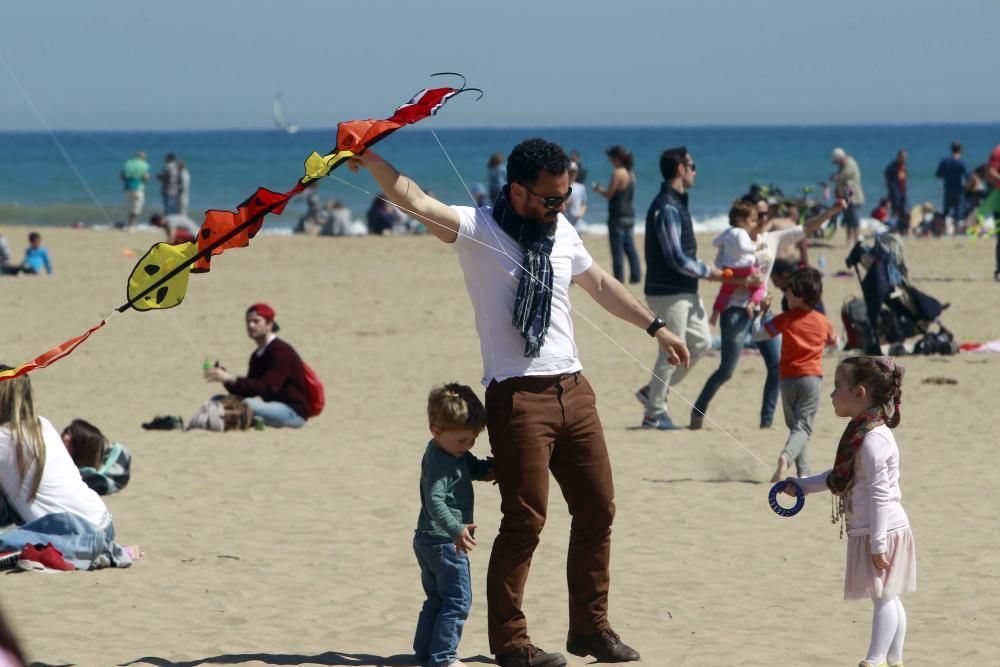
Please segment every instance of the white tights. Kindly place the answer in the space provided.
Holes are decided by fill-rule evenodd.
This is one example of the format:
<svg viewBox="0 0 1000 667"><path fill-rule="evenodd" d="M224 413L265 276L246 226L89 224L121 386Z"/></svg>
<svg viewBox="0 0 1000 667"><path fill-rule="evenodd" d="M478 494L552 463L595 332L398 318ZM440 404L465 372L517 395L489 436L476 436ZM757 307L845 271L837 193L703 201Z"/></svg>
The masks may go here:
<svg viewBox="0 0 1000 667"><path fill-rule="evenodd" d="M900 598L896 595L873 599L874 604L871 640L866 661L874 665L881 665L884 661L891 665L901 663L907 623L905 611Z"/></svg>

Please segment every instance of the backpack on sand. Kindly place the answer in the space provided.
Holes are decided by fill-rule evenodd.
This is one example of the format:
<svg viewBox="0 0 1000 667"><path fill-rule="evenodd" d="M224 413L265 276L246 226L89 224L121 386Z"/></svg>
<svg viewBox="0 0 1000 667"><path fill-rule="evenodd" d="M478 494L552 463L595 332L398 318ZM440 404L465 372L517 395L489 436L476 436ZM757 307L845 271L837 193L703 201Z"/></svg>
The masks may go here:
<svg viewBox="0 0 1000 667"><path fill-rule="evenodd" d="M308 414L309 418L317 416L321 413L325 405L325 392L323 384L316 372L307 364L303 360L303 366L309 413Z"/></svg>

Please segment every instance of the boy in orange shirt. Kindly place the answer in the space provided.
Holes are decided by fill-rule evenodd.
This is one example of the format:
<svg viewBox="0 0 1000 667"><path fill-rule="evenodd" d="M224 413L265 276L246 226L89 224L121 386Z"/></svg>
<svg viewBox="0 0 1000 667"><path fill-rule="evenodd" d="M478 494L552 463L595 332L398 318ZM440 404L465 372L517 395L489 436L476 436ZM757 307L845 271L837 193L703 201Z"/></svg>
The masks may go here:
<svg viewBox="0 0 1000 667"><path fill-rule="evenodd" d="M786 280L784 290L790 308L763 325L753 340L763 340L782 335L779 369L780 389L785 420L790 432L771 482L785 479L787 468L795 461L798 477L809 476L806 446L811 435L813 421L817 411L822 385L822 358L825 347L836 345L837 340L830 322L826 316L815 309L822 297L822 275L814 268L803 268L792 273Z"/></svg>

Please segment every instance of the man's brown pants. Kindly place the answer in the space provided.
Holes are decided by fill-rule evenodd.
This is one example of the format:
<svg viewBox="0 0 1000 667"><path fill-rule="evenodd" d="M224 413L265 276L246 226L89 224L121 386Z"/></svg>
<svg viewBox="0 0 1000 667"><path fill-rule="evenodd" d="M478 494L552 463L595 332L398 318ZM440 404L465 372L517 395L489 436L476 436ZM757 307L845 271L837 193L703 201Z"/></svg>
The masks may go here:
<svg viewBox="0 0 1000 667"><path fill-rule="evenodd" d="M612 472L593 390L580 372L561 376L521 377L491 383L486 392L487 425L501 501L502 520L489 562L487 586L489 643L493 654L504 654L530 643L525 616L521 607L531 560L545 522L549 484L549 469L559 484L572 518L567 564L570 631L586 635L609 627L607 619L611 527L615 512Z"/></svg>

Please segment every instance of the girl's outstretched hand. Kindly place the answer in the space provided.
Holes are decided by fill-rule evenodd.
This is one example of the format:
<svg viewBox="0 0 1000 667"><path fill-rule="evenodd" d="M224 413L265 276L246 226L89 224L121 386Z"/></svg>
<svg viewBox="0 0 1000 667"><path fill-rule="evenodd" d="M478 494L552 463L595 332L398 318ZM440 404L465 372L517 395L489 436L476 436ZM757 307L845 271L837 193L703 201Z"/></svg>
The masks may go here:
<svg viewBox="0 0 1000 667"><path fill-rule="evenodd" d="M789 496L795 497L796 495L795 487L797 486L797 478L792 477L788 477L784 480L785 484L783 488L782 488L781 492Z"/></svg>
<svg viewBox="0 0 1000 667"><path fill-rule="evenodd" d="M882 571L887 569L890 567L890 563L885 554L883 552L878 554L871 554L872 561L876 569Z"/></svg>

